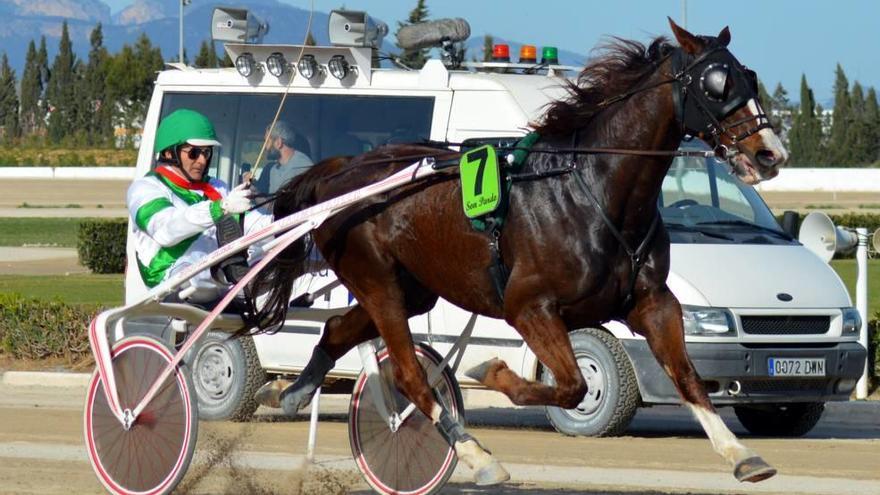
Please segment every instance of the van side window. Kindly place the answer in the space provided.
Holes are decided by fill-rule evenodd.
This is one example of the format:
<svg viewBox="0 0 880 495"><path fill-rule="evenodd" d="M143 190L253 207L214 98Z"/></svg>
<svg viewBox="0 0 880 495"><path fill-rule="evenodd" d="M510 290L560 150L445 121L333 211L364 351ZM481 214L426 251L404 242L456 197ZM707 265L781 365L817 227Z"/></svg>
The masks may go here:
<svg viewBox="0 0 880 495"><path fill-rule="evenodd" d="M427 96L413 97L358 95L323 95L289 94L278 120L285 123L293 148L305 159L303 167L334 156L359 154L389 143L415 143L429 139L435 98ZM212 163L210 174L233 185L239 182L242 173L253 169L265 138L265 132L274 117L281 99L281 94L197 93L165 93L160 118L179 108L190 108L203 113L213 121L222 146ZM268 160L264 152L257 175L261 173Z"/></svg>

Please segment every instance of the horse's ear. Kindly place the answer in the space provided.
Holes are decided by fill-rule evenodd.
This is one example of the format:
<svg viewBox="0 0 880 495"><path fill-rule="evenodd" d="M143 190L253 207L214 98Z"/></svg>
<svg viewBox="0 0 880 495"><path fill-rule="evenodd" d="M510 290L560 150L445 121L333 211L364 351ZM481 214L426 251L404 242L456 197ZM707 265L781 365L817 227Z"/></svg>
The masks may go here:
<svg viewBox="0 0 880 495"><path fill-rule="evenodd" d="M690 54L696 54L701 52L704 46L704 42L699 38L686 30L680 27L669 17L667 17L674 36L684 51Z"/></svg>
<svg viewBox="0 0 880 495"><path fill-rule="evenodd" d="M731 38L729 27L725 26L718 35L717 38L721 45L726 47L729 43Z"/></svg>

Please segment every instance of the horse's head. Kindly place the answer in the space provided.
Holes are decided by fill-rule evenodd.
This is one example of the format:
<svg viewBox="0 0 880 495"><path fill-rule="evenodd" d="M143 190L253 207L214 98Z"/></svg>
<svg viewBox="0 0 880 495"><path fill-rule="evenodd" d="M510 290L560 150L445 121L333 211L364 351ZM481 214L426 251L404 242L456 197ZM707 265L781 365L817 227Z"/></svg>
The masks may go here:
<svg viewBox="0 0 880 495"><path fill-rule="evenodd" d="M722 158L728 159L735 174L746 183L753 184L777 176L779 167L788 159L788 153L775 133L759 101L757 75L738 61L726 48L731 38L727 26L716 37L695 36L669 19L672 30L681 48L672 54L673 75L676 79L674 95L677 117L685 131L708 142Z"/></svg>

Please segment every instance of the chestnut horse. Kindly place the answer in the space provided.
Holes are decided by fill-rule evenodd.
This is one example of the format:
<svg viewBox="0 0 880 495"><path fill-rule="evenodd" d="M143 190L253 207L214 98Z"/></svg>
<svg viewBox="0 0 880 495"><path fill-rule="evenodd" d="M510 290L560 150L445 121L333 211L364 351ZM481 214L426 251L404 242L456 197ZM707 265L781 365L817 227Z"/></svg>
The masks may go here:
<svg viewBox="0 0 880 495"><path fill-rule="evenodd" d="M569 330L618 319L646 338L652 352L706 432L716 452L732 465L737 479L755 482L771 477L776 471L738 441L716 412L686 352L680 304L665 283L670 265L670 245L657 208L662 181L684 134L699 136L728 158L735 175L752 184L775 176L788 155L770 126L758 100L756 76L727 51L730 35L726 27L717 37L695 36L670 21L678 47L659 37L648 46L618 38L569 85L569 97L551 104L535 129L539 136L521 170L535 178L513 183L508 214L498 239L473 229L462 211L456 168L365 201L329 219L312 234L320 252L358 302L347 314L330 319L306 369L280 396L293 410L307 403L337 359L361 342L382 336L392 359L397 386L438 428L462 461L475 470L478 484L494 484L510 476L435 399L414 353L408 318L430 311L440 296L472 313L503 319L515 328L555 380L554 386L522 379L497 358L468 372L487 387L505 393L514 404L575 408L588 390L568 338ZM413 162L412 156L456 157L455 152L422 146L387 146L357 157L337 157L321 162L283 188L276 199L275 214L280 217L378 180ZM306 243L300 242L259 276L258 285L271 288L261 314L267 323L276 325L284 319L293 281L304 271ZM498 253L510 275L500 294L489 271Z"/></svg>

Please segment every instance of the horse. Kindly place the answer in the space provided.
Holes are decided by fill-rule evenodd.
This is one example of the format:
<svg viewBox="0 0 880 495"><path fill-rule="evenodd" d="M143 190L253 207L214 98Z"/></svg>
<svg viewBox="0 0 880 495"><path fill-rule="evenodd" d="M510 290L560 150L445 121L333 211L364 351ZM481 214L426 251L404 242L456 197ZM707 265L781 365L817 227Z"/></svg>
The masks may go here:
<svg viewBox="0 0 880 495"><path fill-rule="evenodd" d="M577 406L588 391L568 338L569 330L619 319L642 336L709 438L715 451L732 465L737 480L757 482L773 476L777 471L739 441L718 416L686 352L680 304L665 283L670 266L670 243L657 208L661 183L685 134L701 138L727 159L738 178L750 184L775 177L788 155L760 106L756 76L727 50L731 33L726 26L716 37L693 35L668 19L677 45L660 36L647 45L614 37L568 87L568 96L550 104L534 129L538 136L522 167L533 178L512 184L506 221L492 236L472 228L462 210L457 170L436 174L360 203L331 218L313 232L312 241L357 302L345 315L331 317L303 373L280 396L294 410L307 404L336 360L359 343L382 336L390 354L397 386L434 424L482 485L504 482L510 475L444 408L431 392L415 354L407 319L431 310L439 296L468 311L505 321L514 327L556 381L552 386L523 379L496 358L466 372L490 389L501 391L516 405ZM279 218L385 177L409 164L414 156L433 156L440 160L456 159L458 152L424 145L390 145L359 156L327 158L282 188L275 199L275 216ZM284 321L293 281L307 269L309 242L292 244L254 283L269 292L259 315L268 327ZM489 269L499 261L508 274L500 290Z"/></svg>

